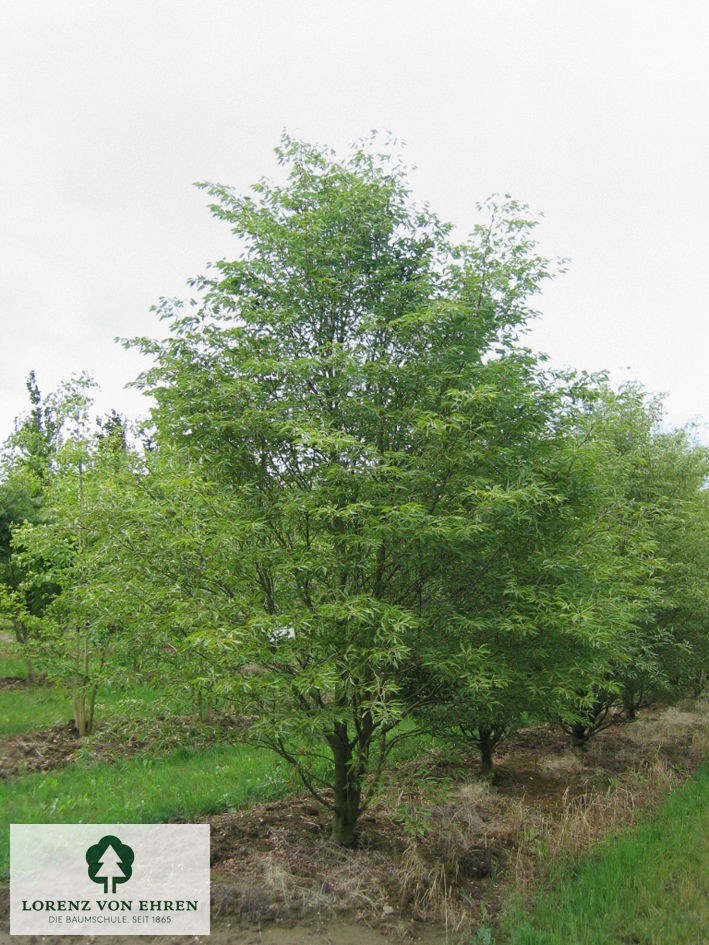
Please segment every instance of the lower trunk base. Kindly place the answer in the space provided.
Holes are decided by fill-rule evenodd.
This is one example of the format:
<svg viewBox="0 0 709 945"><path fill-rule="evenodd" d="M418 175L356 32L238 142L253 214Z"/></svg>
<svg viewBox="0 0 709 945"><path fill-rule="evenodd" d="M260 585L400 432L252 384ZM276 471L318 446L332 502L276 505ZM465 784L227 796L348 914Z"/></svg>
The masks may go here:
<svg viewBox="0 0 709 945"><path fill-rule="evenodd" d="M334 811L330 839L339 845L346 847L353 847L356 843L356 818L354 818L348 813L342 814Z"/></svg>

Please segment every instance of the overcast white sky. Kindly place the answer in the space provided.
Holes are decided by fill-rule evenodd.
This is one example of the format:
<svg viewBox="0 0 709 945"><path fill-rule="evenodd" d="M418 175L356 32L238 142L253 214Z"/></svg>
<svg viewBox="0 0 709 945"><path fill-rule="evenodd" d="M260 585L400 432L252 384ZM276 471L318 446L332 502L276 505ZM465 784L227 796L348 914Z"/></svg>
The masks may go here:
<svg viewBox="0 0 709 945"><path fill-rule="evenodd" d="M211 218L194 180L220 181L244 190L260 176L276 171L272 151L284 127L295 136L343 149L373 129L388 130L407 142L407 159L419 168L412 181L416 196L468 233L476 200L504 191L546 214L539 234L546 254L572 256L570 271L548 286L539 301L542 317L527 342L551 354L554 365L613 370L616 380L637 378L651 390L667 392L669 421L709 420L709 330L707 217L709 210L709 8L705 0L594 0L230 0L4 0L0 22L0 440L27 405L24 377L33 368L45 393L74 372L89 370L104 389L98 405L134 415L144 410L139 394L122 390L141 368L138 356L114 345L113 337L162 333L149 308L162 296L187 296L186 280L234 249L226 228Z"/></svg>

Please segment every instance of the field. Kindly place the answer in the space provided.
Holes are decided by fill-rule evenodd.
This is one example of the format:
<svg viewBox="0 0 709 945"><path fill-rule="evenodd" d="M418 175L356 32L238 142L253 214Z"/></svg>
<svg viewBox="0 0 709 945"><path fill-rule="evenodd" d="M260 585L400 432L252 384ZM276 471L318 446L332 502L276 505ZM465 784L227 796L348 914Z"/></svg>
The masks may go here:
<svg viewBox="0 0 709 945"><path fill-rule="evenodd" d="M362 818L359 848L347 851L328 842L325 815L300 788L286 764L243 741L243 722L223 713L209 726L191 717L189 699L137 685L101 696L96 734L82 742L73 733L67 696L44 683L28 684L13 644L3 643L0 686L1 882L7 883L9 823L208 821L212 838L212 941L237 943L373 945L397 942L535 945L637 943L699 945L707 931L707 804L709 769L688 781L709 753L709 707L702 700L679 707L652 707L631 723L619 721L582 751L571 750L566 735L544 725L524 729L500 747L495 784L479 781L477 755L429 738L405 742L372 809ZM643 824L609 845L603 839L633 826L638 817ZM3 892L2 935L8 931L7 892ZM589 915L603 917L606 926L593 927ZM652 811L670 793L670 804Z"/></svg>

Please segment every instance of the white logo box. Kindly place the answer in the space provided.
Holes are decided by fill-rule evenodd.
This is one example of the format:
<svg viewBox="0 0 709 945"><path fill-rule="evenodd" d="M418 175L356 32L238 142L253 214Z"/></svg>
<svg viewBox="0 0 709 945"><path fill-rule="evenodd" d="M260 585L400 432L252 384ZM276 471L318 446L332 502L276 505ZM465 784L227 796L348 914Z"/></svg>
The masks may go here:
<svg viewBox="0 0 709 945"><path fill-rule="evenodd" d="M157 935L210 934L210 827L202 824L98 824L63 825L11 824L10 934L53 935Z"/></svg>

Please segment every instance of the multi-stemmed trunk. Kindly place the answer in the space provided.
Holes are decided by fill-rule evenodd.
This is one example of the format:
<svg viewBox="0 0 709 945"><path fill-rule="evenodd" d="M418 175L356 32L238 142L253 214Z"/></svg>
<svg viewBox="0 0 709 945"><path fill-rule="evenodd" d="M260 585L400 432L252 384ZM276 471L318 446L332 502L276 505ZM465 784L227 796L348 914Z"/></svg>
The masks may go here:
<svg viewBox="0 0 709 945"><path fill-rule="evenodd" d="M78 628L76 632L75 657L75 664L76 674L72 683L72 703L75 727L79 736L84 737L92 732L97 685L88 685L89 671L89 659L90 655L88 638Z"/></svg>
<svg viewBox="0 0 709 945"><path fill-rule="evenodd" d="M75 685L72 692L72 702L75 728L79 736L83 737L92 733L93 729L95 706L95 702L97 691L97 684L90 687Z"/></svg>
<svg viewBox="0 0 709 945"><path fill-rule="evenodd" d="M648 704L648 691L641 685L634 687L631 685L626 685L622 691L622 703L626 718L630 721L635 720L637 711Z"/></svg>
<svg viewBox="0 0 709 945"><path fill-rule="evenodd" d="M369 713L364 713L356 726L356 734L350 738L347 722L336 722L327 740L332 752L334 765L332 822L331 839L342 846L353 846L355 842L357 822L364 806L362 796L363 779L367 771L370 746L375 724Z"/></svg>
<svg viewBox="0 0 709 945"><path fill-rule="evenodd" d="M573 747L578 748L584 748L591 734L592 728L581 722L577 722L570 725L570 731Z"/></svg>
<svg viewBox="0 0 709 945"><path fill-rule="evenodd" d="M98 682L95 676L92 681L89 673L92 653L89 642L88 633L77 627L74 658L75 673L72 683L72 703L75 726L78 734L83 737L92 733L94 724L95 706L98 687ZM99 661L96 670L99 675L102 671L109 646L105 643L99 648Z"/></svg>
<svg viewBox="0 0 709 945"><path fill-rule="evenodd" d="M580 720L578 719L572 722L562 723L564 730L571 735L572 744L573 748L584 748L591 737L613 724L614 718L612 711L615 702L612 696L608 698L599 697L592 705Z"/></svg>
<svg viewBox="0 0 709 945"><path fill-rule="evenodd" d="M492 781L495 775L494 758L494 753L497 745L509 729L507 725L502 724L497 726L489 725L478 725L474 727L460 726L460 730L464 736L472 741L478 749L481 759L481 776L483 780Z"/></svg>

